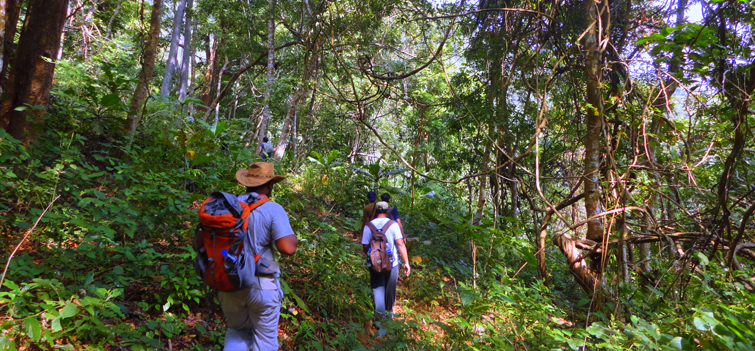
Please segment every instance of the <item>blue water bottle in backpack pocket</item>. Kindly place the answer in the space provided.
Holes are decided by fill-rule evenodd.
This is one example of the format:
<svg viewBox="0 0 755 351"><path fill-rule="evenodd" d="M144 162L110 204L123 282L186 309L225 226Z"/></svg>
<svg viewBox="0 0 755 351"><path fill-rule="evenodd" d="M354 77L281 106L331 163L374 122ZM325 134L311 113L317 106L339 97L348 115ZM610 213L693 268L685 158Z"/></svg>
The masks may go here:
<svg viewBox="0 0 755 351"><path fill-rule="evenodd" d="M223 262L226 269L229 273L235 273L236 271L237 262L238 258L234 255L227 253L229 252L225 249L221 251L221 253L224 258L223 257Z"/></svg>

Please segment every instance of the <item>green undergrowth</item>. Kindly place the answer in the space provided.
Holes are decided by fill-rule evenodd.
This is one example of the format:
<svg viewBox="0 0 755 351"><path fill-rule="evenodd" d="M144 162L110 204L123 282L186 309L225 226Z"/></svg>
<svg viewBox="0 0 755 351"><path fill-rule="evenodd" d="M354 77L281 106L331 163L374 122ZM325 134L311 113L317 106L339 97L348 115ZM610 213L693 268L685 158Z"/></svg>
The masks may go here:
<svg viewBox="0 0 755 351"><path fill-rule="evenodd" d="M753 350L753 296L729 281L712 266L693 277L694 293L685 300L664 302L659 291L627 291L622 306L605 306L605 311L588 311L590 305L558 259L549 258L554 284L547 288L537 278L535 257L524 224L510 217L496 225L488 220L472 226L463 205L439 185L417 184L421 192L438 191L437 197L422 197L413 202L392 179L371 179L343 164L337 151L313 155L309 160L283 160L276 171L288 173L288 179L276 187L274 199L288 210L300 243L296 256L281 258L285 287L284 306L294 313L281 316L280 340L283 350L396 350L621 349L668 350L686 349ZM225 325L215 295L204 290L190 263L194 254L190 246L199 201L212 191L242 192L233 180L233 171L253 159L241 141L224 143L222 126L186 131L156 124L130 146L104 135L83 135L73 130L52 133L30 151L5 134L0 135L0 217L4 263L36 220L40 221L12 258L0 292L0 349L78 350L221 349ZM414 272L401 280L396 319L372 323L371 293L359 243L353 235L360 218L364 192L375 188L392 190L394 206L401 210ZM147 146L147 134L163 138L168 143ZM472 241L476 246L476 260L472 260ZM56 199L48 212L42 209Z"/></svg>

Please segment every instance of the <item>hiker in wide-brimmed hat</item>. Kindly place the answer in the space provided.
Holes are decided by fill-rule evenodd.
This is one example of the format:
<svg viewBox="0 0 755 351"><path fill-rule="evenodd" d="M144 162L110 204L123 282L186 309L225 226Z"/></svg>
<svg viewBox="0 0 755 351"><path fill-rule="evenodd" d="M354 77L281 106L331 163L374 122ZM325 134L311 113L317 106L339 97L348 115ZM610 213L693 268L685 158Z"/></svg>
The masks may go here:
<svg viewBox="0 0 755 351"><path fill-rule="evenodd" d="M236 172L236 178L239 183L249 188L254 188L270 182L271 186L285 179L285 176L276 176L274 170L274 164L267 162L256 162L247 168L241 169ZM248 188L246 192L251 192Z"/></svg>
<svg viewBox="0 0 755 351"><path fill-rule="evenodd" d="M228 329L225 340L225 350L278 350L278 324L283 293L279 282L280 268L274 260L273 250L274 246L281 254L291 255L295 253L298 241L290 225L287 213L280 204L268 200L257 207L250 215L247 243L252 243L258 254L268 262L273 262L272 267L265 268L274 270L272 274L261 274L257 276L259 289L253 287L231 292L218 292L224 314L227 320ZM235 175L238 182L246 188L246 193L237 197L241 201L252 203L264 197L271 197L274 185L286 178L275 174L274 163L255 162L247 168L238 170Z"/></svg>

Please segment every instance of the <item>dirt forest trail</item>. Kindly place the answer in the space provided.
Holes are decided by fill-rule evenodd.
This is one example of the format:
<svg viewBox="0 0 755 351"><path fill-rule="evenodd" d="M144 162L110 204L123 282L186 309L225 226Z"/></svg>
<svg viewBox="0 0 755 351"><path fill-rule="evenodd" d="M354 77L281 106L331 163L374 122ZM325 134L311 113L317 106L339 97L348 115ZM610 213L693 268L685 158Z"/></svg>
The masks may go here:
<svg viewBox="0 0 755 351"><path fill-rule="evenodd" d="M408 278L401 269L397 286L397 295L394 310L395 318L390 323L411 323L433 337L438 344L445 336L445 330L438 323L452 324L448 321L459 313L460 299L455 290L456 282L443 272L426 264L430 258L419 256L412 246L427 244L415 237L408 236L413 244L408 251L411 263L412 271ZM366 266L359 235L355 235L354 229L347 226L336 226L335 230L341 234L339 240L344 242L343 246L352 254L351 258L358 274L351 278L350 283L360 288L360 293L364 294L365 299L360 300L363 306L359 306L371 317L373 313L372 293L369 287L369 272ZM292 336L292 331L301 325L304 320L327 321L329 317L321 312L311 311L314 315L305 315L304 311L292 302L292 310L298 311L296 315L282 316L279 328L279 337L281 344L281 350L298 350L297 342ZM352 329L358 342L366 349L373 349L390 336L384 335L388 326L373 322L373 318L367 318L357 327ZM443 296L454 296L453 300L443 297L424 296L420 299L417 298L420 294L413 290L427 280L444 282ZM337 324L345 325L354 322L350 315L340 320L331 321ZM298 278L291 273L288 284L293 287L297 285ZM303 301L309 301L310 297L302 294L302 288L295 292ZM338 300L344 303L356 303L343 300L344 296L331 296L326 298ZM324 221L335 224L338 213ZM318 337L328 339L327 335L319 333ZM407 334L407 338L418 338Z"/></svg>

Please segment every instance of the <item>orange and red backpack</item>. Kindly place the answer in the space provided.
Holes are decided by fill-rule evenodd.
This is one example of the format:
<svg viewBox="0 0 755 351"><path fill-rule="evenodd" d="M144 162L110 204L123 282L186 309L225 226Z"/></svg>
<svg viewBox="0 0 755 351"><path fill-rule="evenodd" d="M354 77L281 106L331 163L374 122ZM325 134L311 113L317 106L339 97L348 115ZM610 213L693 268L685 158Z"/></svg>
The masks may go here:
<svg viewBox="0 0 755 351"><path fill-rule="evenodd" d="M259 254L254 255L253 260L244 248L244 236L247 235L250 215L253 210L269 200L265 195L249 196L249 203L240 200L236 195L220 192L211 193L209 198L202 203L199 213L199 224L195 232L193 245L197 255L194 264L197 272L209 287L222 291L234 291L244 287L252 286L256 263L260 258Z"/></svg>

